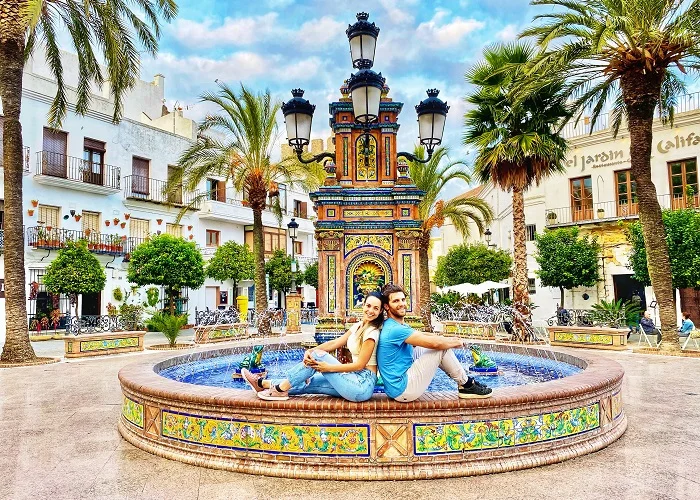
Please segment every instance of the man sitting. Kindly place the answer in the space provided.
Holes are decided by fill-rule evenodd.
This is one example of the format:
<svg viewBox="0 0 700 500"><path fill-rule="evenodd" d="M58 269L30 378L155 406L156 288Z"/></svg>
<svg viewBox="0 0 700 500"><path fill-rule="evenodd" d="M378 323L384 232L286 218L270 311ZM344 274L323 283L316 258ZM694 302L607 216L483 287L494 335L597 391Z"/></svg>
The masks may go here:
<svg viewBox="0 0 700 500"><path fill-rule="evenodd" d="M646 335L657 335L657 345L661 343L661 333L659 329L655 326L654 322L651 318L649 311L645 311L643 316L640 321L640 325Z"/></svg>
<svg viewBox="0 0 700 500"><path fill-rule="evenodd" d="M426 391L439 367L458 384L458 398L487 398L491 396L491 389L468 376L452 350L463 346L462 339L428 334L416 331L404 323L407 308L405 291L399 285L387 284L382 291L388 302L384 305L388 318L384 323L377 346L377 359L386 394L398 402L409 402L417 399Z"/></svg>
<svg viewBox="0 0 700 500"><path fill-rule="evenodd" d="M679 329L679 337L686 337L690 335L690 334L695 328L694 324L690 318L690 315L687 311L682 312L683 321L681 326Z"/></svg>

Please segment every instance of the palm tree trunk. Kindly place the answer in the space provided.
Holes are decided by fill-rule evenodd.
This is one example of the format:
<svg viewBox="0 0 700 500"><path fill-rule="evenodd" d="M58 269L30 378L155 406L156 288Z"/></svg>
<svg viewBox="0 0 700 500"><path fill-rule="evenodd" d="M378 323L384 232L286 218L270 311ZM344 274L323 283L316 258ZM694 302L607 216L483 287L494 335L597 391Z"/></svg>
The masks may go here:
<svg viewBox="0 0 700 500"><path fill-rule="evenodd" d="M0 1L0 97L3 103L4 123L3 155L5 215L4 248L6 339L0 360L6 362L27 362L36 359L29 337L27 323L25 277L22 195L23 169L22 132L20 119L24 57L24 27L21 21L20 8L23 2L19 0Z"/></svg>
<svg viewBox="0 0 700 500"><path fill-rule="evenodd" d="M423 331L429 332L433 331L431 320L430 299L430 289L429 262L428 251L430 243L430 232L424 232L421 237L419 249L419 277L420 281L419 300L419 305L423 326Z"/></svg>
<svg viewBox="0 0 700 500"><path fill-rule="evenodd" d="M680 347L676 326L677 322L669 254L661 210L655 186L651 177L651 157L653 114L658 101L661 83L661 76L651 73L643 77L635 74L621 79L621 86L629 123L631 169L636 185L640 220L644 239L648 269L660 314L662 338L662 350L677 351Z"/></svg>
<svg viewBox="0 0 700 500"><path fill-rule="evenodd" d="M526 236L524 206L524 189L517 187L513 187L513 238L514 244L513 248L514 266L513 278L514 300L514 330L521 341L529 340L527 324L530 318L528 286L527 263Z"/></svg>
<svg viewBox="0 0 700 500"><path fill-rule="evenodd" d="M253 215L254 219L253 224L253 251L255 258L255 304L257 320L258 333L266 336L271 334L271 326L270 319L267 312L268 306L265 273L264 245L263 234L262 209L253 208Z"/></svg>

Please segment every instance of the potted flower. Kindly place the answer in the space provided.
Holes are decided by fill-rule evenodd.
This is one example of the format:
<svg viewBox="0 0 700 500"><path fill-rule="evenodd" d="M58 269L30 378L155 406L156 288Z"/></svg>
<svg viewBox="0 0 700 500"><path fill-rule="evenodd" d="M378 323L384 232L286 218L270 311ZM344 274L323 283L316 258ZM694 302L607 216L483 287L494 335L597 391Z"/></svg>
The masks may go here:
<svg viewBox="0 0 700 500"><path fill-rule="evenodd" d="M124 229L126 225L126 222L121 222L120 225L121 228Z"/></svg>
<svg viewBox="0 0 700 500"><path fill-rule="evenodd" d="M250 206L250 202L247 200L242 200L241 204L246 207L249 207Z"/></svg>
<svg viewBox="0 0 700 500"><path fill-rule="evenodd" d="M603 208L598 208L597 211L597 216L600 220L601 219L605 217L605 212Z"/></svg>
<svg viewBox="0 0 700 500"><path fill-rule="evenodd" d="M546 218L549 224L553 224L555 221L556 223L557 215L555 212L551 211L547 213Z"/></svg>
<svg viewBox="0 0 700 500"><path fill-rule="evenodd" d="M81 214L77 214L73 217L75 217L75 221L78 222L81 220L82 215Z"/></svg>
<svg viewBox="0 0 700 500"><path fill-rule="evenodd" d="M116 217L113 220L113 222L115 226L119 224L120 223L120 219Z"/></svg>
<svg viewBox="0 0 700 500"><path fill-rule="evenodd" d="M38 205L38 200L31 200L31 203L34 208L36 208Z"/></svg>
<svg viewBox="0 0 700 500"><path fill-rule="evenodd" d="M160 225L162 224L163 220L164 219L156 219L157 224Z"/></svg>
<svg viewBox="0 0 700 500"><path fill-rule="evenodd" d="M130 213L124 213L124 218L125 220L129 220L130 216Z"/></svg>
<svg viewBox="0 0 700 500"><path fill-rule="evenodd" d="M108 228L110 226L110 222L109 220L105 220L105 224Z"/></svg>
<svg viewBox="0 0 700 500"><path fill-rule="evenodd" d="M187 225L188 231L192 231L193 227L192 225L188 225L188 227Z"/></svg>
<svg viewBox="0 0 700 500"><path fill-rule="evenodd" d="M34 210L32 209L28 209L28 216L32 217L34 214Z"/></svg>
<svg viewBox="0 0 700 500"><path fill-rule="evenodd" d="M195 235L190 234L189 237L190 240L192 240L194 236Z"/></svg>

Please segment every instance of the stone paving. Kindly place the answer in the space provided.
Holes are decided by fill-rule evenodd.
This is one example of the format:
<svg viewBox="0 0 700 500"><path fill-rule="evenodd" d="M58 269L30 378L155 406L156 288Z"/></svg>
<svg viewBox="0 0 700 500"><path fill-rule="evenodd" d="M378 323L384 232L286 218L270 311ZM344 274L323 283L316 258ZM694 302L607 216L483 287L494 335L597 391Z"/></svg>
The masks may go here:
<svg viewBox="0 0 700 500"><path fill-rule="evenodd" d="M335 482L277 479L194 467L150 455L126 443L115 430L122 403L117 374L121 367L149 355L154 361L172 356L172 352L147 351L101 358L73 360L50 365L0 370L0 499L69 499L136 498L140 499L291 498L392 498L487 499L491 498L584 499L604 498L645 499L663 498L700 499L700 425L700 359L595 351L622 364L626 372L623 388L623 401L630 422L625 436L602 451L556 465L503 474L457 479L402 482ZM62 341L34 343L38 355L61 355ZM164 342L157 334L148 334L146 345ZM290 342L309 335L287 337Z"/></svg>

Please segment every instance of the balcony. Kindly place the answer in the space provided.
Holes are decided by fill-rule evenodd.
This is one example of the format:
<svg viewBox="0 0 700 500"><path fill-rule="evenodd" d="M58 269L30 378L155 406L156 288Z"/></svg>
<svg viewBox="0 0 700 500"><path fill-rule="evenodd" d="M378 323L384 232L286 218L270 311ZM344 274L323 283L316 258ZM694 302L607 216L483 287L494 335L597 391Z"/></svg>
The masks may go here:
<svg viewBox="0 0 700 500"><path fill-rule="evenodd" d="M593 203L589 206L577 207L565 207L553 209L546 209L545 215L546 221L546 226L551 228L598 222L604 222L638 218L638 203L619 203L615 201ZM679 210L689 208L700 209L700 195L695 195L691 197L666 195L659 195L658 199L662 209Z"/></svg>
<svg viewBox="0 0 700 500"><path fill-rule="evenodd" d="M114 234L108 234L85 231L68 230L49 226L34 226L26 229L27 246L37 249L45 249L50 250L63 248L68 241L86 240L89 251L94 253L112 255L117 256L125 254L125 247L128 242L127 237Z"/></svg>
<svg viewBox="0 0 700 500"><path fill-rule="evenodd" d="M36 172L34 178L37 182L48 185L106 195L117 194L120 190L120 168L110 165L93 163L79 158L41 150L37 155Z"/></svg>
<svg viewBox="0 0 700 500"><path fill-rule="evenodd" d="M187 192L173 193L169 194L165 192L167 182L162 180L141 176L131 175L124 177L124 194L126 199L179 207L188 206L189 209L198 210L200 204L197 198L200 192Z"/></svg>
<svg viewBox="0 0 700 500"><path fill-rule="evenodd" d="M133 251L138 246L149 239L146 238L128 237L124 245L124 259L123 257L124 262L129 262Z"/></svg>
<svg viewBox="0 0 700 500"><path fill-rule="evenodd" d="M30 148L24 145L23 150L23 174L27 176L30 172ZM4 168L3 163L3 156L0 151L0 168Z"/></svg>

